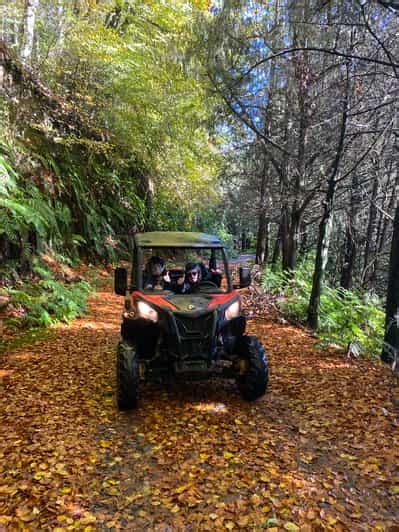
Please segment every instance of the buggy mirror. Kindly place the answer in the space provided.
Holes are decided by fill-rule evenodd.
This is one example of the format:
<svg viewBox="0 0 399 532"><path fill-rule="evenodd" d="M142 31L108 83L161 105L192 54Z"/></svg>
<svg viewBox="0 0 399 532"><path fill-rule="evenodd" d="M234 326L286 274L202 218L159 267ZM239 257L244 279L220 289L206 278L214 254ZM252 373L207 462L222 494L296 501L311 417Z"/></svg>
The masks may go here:
<svg viewBox="0 0 399 532"><path fill-rule="evenodd" d="M114 282L114 289L116 294L118 295L125 296L127 288L127 283L128 273L126 268L123 268L119 267L115 269Z"/></svg>
<svg viewBox="0 0 399 532"><path fill-rule="evenodd" d="M246 288L250 286L251 284L251 272L249 267L240 267L239 270L239 287L242 288Z"/></svg>

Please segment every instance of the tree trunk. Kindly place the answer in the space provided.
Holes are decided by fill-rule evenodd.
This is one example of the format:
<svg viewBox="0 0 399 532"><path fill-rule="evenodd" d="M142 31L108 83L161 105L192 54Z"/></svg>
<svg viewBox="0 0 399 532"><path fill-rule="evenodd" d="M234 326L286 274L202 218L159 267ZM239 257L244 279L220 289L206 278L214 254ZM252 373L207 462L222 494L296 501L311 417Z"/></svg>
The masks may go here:
<svg viewBox="0 0 399 532"><path fill-rule="evenodd" d="M374 234L375 232L376 218L377 214L376 201L378 189L378 173L376 172L374 179L370 206L368 223L366 237L366 244L364 258L364 266L362 278L363 280L363 286L366 286L369 278L368 270L370 266L369 264L370 260L373 260L372 254Z"/></svg>
<svg viewBox="0 0 399 532"><path fill-rule="evenodd" d="M344 248L344 256L341 274L340 284L342 288L349 290L352 286L353 274L357 252L356 231L356 221L358 206L358 181L357 174L355 173L352 180L351 199L349 217L346 230Z"/></svg>
<svg viewBox="0 0 399 532"><path fill-rule="evenodd" d="M266 262L268 258L269 246L269 233L270 221L263 211L259 214L258 227L257 239L256 256L256 264L262 265Z"/></svg>
<svg viewBox="0 0 399 532"><path fill-rule="evenodd" d="M273 249L272 260L272 269L275 270L279 259L281 249L282 237L282 222L280 222Z"/></svg>
<svg viewBox="0 0 399 532"><path fill-rule="evenodd" d="M392 222L386 215L381 214L383 217L382 226L377 243L377 252L373 270L372 282L375 284L379 267L379 257L382 252L384 246L386 242L386 237L388 229ZM399 191L399 160L397 160L396 165L396 174L395 181L393 189L388 205L387 211L390 215L390 213L394 212L395 205L398 197Z"/></svg>
<svg viewBox="0 0 399 532"><path fill-rule="evenodd" d="M333 204L337 183L336 179L339 172L340 165L344 149L345 134L348 118L349 90L350 84L349 79L349 68L347 64L346 71L346 83L345 92L343 98L343 105L342 120L339 139L336 154L328 182L328 187L325 201L323 203L324 211L322 219L320 223L316 256L314 273L313 275L312 290L309 303L308 314L308 325L315 330L318 328L319 312L322 282L326 265L328 258L328 251L332 225Z"/></svg>
<svg viewBox="0 0 399 532"><path fill-rule="evenodd" d="M267 205L267 192L268 171L269 169L265 161L261 182L259 204L258 227L257 235L256 258L256 264L263 265L265 261L267 261L268 256L269 238L269 229L270 223Z"/></svg>
<svg viewBox="0 0 399 532"><path fill-rule="evenodd" d="M295 270L297 261L297 254L299 242L299 235L301 220L300 212L294 206L292 209L290 219L288 224L288 214L285 212L283 230L283 271L291 270Z"/></svg>
<svg viewBox="0 0 399 532"><path fill-rule="evenodd" d="M393 231L390 260L388 285L386 303L386 312L385 333L383 351L382 349L381 358L384 362L391 363L396 360L399 352L399 262L399 201L396 208Z"/></svg>
<svg viewBox="0 0 399 532"><path fill-rule="evenodd" d="M24 26L24 38L23 45L21 51L21 56L22 62L26 64L30 62L31 57L33 48L36 12L39 4L39 0L26 0L25 3Z"/></svg>
<svg viewBox="0 0 399 532"><path fill-rule="evenodd" d="M328 252L333 220L332 213L332 204L325 206L323 216L320 223L316 257L312 285L312 289L308 311L308 323L311 328L315 330L318 328L320 299L321 295L321 289L324 273L328 258Z"/></svg>
<svg viewBox="0 0 399 532"><path fill-rule="evenodd" d="M349 224L346 231L345 239L344 262L342 268L340 284L343 289L350 290L352 286L354 266L355 266L356 254L357 251L355 238L354 235L354 228L352 224Z"/></svg>
<svg viewBox="0 0 399 532"><path fill-rule="evenodd" d="M246 231L242 231L241 236L241 250L243 253L246 249L247 238L247 234Z"/></svg>

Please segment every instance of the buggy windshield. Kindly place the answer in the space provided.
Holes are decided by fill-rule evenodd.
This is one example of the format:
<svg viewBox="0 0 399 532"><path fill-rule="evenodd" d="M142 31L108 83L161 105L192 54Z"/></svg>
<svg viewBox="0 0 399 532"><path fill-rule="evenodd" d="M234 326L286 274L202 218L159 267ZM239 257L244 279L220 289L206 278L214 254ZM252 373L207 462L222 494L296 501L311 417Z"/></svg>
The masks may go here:
<svg viewBox="0 0 399 532"><path fill-rule="evenodd" d="M202 292L213 293L223 293L231 289L227 268L227 262L223 248L191 248L179 247L175 248L167 247L148 247L139 249L141 256L139 262L140 266L137 272L139 278L137 283L144 292L172 292L176 294L185 294Z"/></svg>

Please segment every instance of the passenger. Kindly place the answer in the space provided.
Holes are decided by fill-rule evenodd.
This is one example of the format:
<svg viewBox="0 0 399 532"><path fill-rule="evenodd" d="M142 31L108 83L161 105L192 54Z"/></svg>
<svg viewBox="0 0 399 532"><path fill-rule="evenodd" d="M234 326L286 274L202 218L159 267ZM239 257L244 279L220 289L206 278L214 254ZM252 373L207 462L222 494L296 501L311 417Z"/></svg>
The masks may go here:
<svg viewBox="0 0 399 532"><path fill-rule="evenodd" d="M168 271L167 272L165 261L161 257L157 256L152 256L149 260L144 271L143 286L145 290L165 290L170 289L171 280Z"/></svg>
<svg viewBox="0 0 399 532"><path fill-rule="evenodd" d="M176 285L173 289L178 293L183 294L187 294L197 291L198 287L202 280L202 271L201 267L199 263L193 263L191 262L186 264L185 271L185 275L177 279Z"/></svg>

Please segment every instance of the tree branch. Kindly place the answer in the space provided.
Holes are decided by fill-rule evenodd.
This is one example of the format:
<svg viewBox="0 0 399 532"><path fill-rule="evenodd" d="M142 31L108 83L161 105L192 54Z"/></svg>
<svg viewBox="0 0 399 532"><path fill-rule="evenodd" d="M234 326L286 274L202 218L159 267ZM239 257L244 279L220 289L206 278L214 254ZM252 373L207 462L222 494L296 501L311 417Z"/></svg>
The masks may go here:
<svg viewBox="0 0 399 532"><path fill-rule="evenodd" d="M257 128L254 125L249 117L244 114L237 111L231 101L223 92L220 88L210 72L208 70L208 76L211 81L217 92L222 98L227 105L231 112L236 116L260 139L267 145L272 146L280 151L286 155L290 156L291 154L268 137ZM279 175L281 175L282 171L280 166L275 158L269 152L269 156L272 163Z"/></svg>
<svg viewBox="0 0 399 532"><path fill-rule="evenodd" d="M309 52L322 53L335 56L342 57L347 59L356 60L392 67L399 68L399 64L373 58L351 54L333 49L327 49L315 47L296 47L283 50L260 60L254 64L243 74L235 81L235 86L246 77L254 70L263 64L273 59L290 54L292 54L303 51Z"/></svg>

